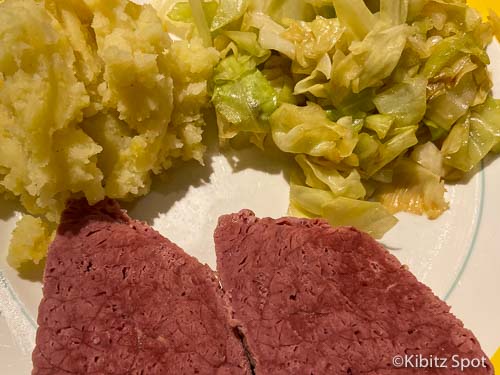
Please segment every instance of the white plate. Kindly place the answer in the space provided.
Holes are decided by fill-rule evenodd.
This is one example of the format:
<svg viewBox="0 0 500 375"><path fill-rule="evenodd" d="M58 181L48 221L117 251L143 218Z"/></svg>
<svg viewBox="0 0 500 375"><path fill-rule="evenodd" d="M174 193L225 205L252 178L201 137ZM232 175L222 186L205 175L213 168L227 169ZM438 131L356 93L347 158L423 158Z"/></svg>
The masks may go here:
<svg viewBox="0 0 500 375"><path fill-rule="evenodd" d="M500 273L500 229L499 221L500 203L500 160L487 159L482 170L476 171L467 182L447 187L451 208L436 221L407 214L399 214L400 223L384 237L383 243L425 283L452 306L452 311L475 333L487 354L491 356L500 345L500 301L499 297ZM265 155L257 150L232 151L221 155L217 149L215 134L209 134L209 143L213 145L209 151L205 168L189 162L173 174L170 181L157 182L150 194L129 207L131 217L146 221L198 259L214 268L215 260L212 235L219 215L250 207L259 216L279 217L286 214L288 202L288 183L281 169L286 162L277 155ZM31 357L36 329L37 308L41 297L41 283L21 277L5 263L10 234L19 215L14 205L0 200L0 374L10 375L29 374L31 370ZM490 49L492 68L495 72L495 87L500 88L500 45L494 44ZM27 275L33 279L38 275ZM500 89L495 94L500 97Z"/></svg>

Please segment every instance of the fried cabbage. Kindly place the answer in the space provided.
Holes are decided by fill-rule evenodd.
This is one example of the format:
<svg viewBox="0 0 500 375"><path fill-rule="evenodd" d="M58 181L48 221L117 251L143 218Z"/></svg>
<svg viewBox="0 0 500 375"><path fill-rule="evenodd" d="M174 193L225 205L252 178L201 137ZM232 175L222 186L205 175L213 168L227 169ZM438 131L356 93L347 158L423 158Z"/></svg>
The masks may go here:
<svg viewBox="0 0 500 375"><path fill-rule="evenodd" d="M370 1L356 0L263 2L234 0L224 0L222 10L232 9L228 21L212 29L213 45L223 53L218 67L219 75L234 73L235 61L241 61L238 71L247 71L246 75L234 76L230 87L225 80L214 79L214 102L220 129L219 137L236 137L240 134L258 135L259 139L270 139L282 151L294 155L302 177L291 182L290 214L309 217L322 216L335 225L356 225L379 237L396 223L391 213L404 211L436 218L449 207L445 199L445 181L455 179L476 167L488 153L500 151L498 136L500 109L498 102L491 97L492 82L487 68L490 62L486 49L498 27L498 17L492 13L489 22L483 21L481 15L462 0L388 0ZM277 101L269 87L280 88L267 81L268 61L273 61L275 74L281 74L286 82L281 92L289 92ZM249 84L247 77L252 77L254 91L243 95L240 86ZM288 5L289 9L278 9L277 3ZM381 223L370 228L370 221Z"/></svg>

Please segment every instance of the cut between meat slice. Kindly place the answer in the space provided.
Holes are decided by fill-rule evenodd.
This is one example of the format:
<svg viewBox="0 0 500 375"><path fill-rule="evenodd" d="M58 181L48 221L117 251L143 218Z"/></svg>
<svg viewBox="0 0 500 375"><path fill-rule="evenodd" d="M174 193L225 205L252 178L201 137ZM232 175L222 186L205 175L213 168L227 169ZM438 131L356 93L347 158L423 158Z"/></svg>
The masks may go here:
<svg viewBox="0 0 500 375"><path fill-rule="evenodd" d="M130 219L114 201L107 200L92 207L83 200L71 202L63 215L56 237L49 250L44 277L43 298L39 309L36 345L33 355L34 375L90 374L103 374L182 375L186 374L231 375L250 374L249 365L240 341L228 323L228 310L216 276L212 271L146 225Z"/></svg>
<svg viewBox="0 0 500 375"><path fill-rule="evenodd" d="M461 374L488 375L494 373L492 367L473 334L451 313L448 305L437 298L430 289L421 283L385 249L368 235L350 227L333 228L322 220L286 218L274 220L269 218L257 219L251 211L245 210L240 213L221 217L215 233L218 272L232 309L233 323L242 334L258 375L274 375L297 374L306 375L369 374L373 375L398 374ZM479 366L462 369L456 366L457 362L468 364L467 359Z"/></svg>

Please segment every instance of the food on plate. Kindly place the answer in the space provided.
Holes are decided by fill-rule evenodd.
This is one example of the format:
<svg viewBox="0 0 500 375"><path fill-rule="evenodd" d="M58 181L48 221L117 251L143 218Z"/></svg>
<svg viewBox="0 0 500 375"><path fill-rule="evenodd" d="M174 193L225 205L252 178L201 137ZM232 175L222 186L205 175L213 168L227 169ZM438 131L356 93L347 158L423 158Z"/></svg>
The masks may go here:
<svg viewBox="0 0 500 375"><path fill-rule="evenodd" d="M249 209L221 217L214 235L216 250L218 275L147 225L130 218L114 200L106 199L92 206L84 199L69 201L49 250L44 273L43 298L39 307L36 346L33 353L34 375L105 373L186 374L288 374L392 373L400 370L390 361L397 356L453 358L462 362L478 358L483 365L463 370L467 373L493 375L493 368L474 336L426 286L422 284L386 250L368 235L352 227L333 227L324 219L272 218L258 219ZM429 373L459 374L458 369L430 369ZM407 373L419 373L420 369L407 369Z"/></svg>
<svg viewBox="0 0 500 375"><path fill-rule="evenodd" d="M57 234L48 254L44 277L43 299L39 308L36 347L33 354L34 375L109 373L118 374L250 374L249 365L241 343L228 323L229 315L223 294L215 273L145 224L131 219L121 210L116 202L108 199L92 207L83 199L70 202L61 219Z"/></svg>
<svg viewBox="0 0 500 375"><path fill-rule="evenodd" d="M271 141L284 152L297 156L298 171L292 183L289 213L295 216L322 217L337 225L333 219L351 210L346 222L379 237L396 223L393 213L407 211L434 219L447 210L444 182L459 179L479 165L485 156L500 149L500 101L491 97L492 82L487 68L490 61L486 50L499 23L492 15L491 22L483 22L481 15L462 0L426 0L418 1L384 0L367 2L362 0L306 1L289 2L221 0L214 14L207 6L206 16L214 46L221 51L221 59L212 78L214 87L212 99L217 116L220 137L224 140L243 137L261 147ZM374 232L368 224L374 217L380 223ZM170 17L179 13L181 3L177 3ZM198 27L200 35L206 29Z"/></svg>
<svg viewBox="0 0 500 375"><path fill-rule="evenodd" d="M472 333L451 313L448 305L437 298L428 287L419 282L395 257L369 236L351 227L333 228L323 219L271 218L258 219L251 211L244 210L236 214L222 216L214 235L217 255L217 268L223 288L231 304L233 323L243 337L257 374L389 374L401 372L407 374L494 374L492 366ZM449 358L449 368L409 368L397 368L398 362L392 362L396 356L419 356L423 358ZM451 366L452 358L463 360L480 359L484 365L463 370Z"/></svg>
<svg viewBox="0 0 500 375"><path fill-rule="evenodd" d="M199 39L172 42L155 10L149 5L141 6L125 0L98 1L94 0L5 0L0 6L0 193L10 198L18 197L28 214L18 224L19 228L32 227L37 234L46 234L41 242L49 242L66 200L71 197L82 196L94 203L106 197L129 199L149 192L152 175L161 173L178 160L196 159L202 164L205 147L201 141L205 123L202 112L209 102L207 80L220 56L215 49L203 47ZM26 261L40 261L40 246L30 247L24 237L26 230L16 230L11 243L9 261L16 268Z"/></svg>
<svg viewBox="0 0 500 375"><path fill-rule="evenodd" d="M395 212L406 211L436 219L450 206L445 198L445 181L457 180L480 164L486 155L500 151L500 101L492 98L486 49L499 23L493 12L488 23L463 0L404 0L310 2L300 1L289 2L241 0L199 1L153 0L151 5L138 5L126 0L25 0L5 0L0 9L0 194L19 199L29 215L21 219L11 241L9 263L17 269L24 262L37 262L44 257L33 239L18 238L30 226L44 244L50 242L66 199L85 196L92 204L106 197L127 200L149 193L152 176L163 172L179 160L203 160L204 110L213 106L222 143L237 138L266 148L270 143L296 159L291 181L289 215L326 218L332 225L353 225L379 239L397 223ZM168 33L177 33L181 40L172 41Z"/></svg>

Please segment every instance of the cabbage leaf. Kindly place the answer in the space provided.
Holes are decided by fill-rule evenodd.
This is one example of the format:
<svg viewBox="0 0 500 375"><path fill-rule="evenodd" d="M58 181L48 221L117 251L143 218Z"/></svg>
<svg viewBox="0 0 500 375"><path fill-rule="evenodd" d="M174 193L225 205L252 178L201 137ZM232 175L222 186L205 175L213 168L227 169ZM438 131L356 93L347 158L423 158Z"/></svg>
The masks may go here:
<svg viewBox="0 0 500 375"><path fill-rule="evenodd" d="M454 125L442 146L441 151L444 157L444 163L463 172L467 172L471 170L493 149L498 150L498 146L500 141L500 100L489 99L485 104L477 107L466 117Z"/></svg>
<svg viewBox="0 0 500 375"><path fill-rule="evenodd" d="M417 126L411 126L403 129L400 133L395 135L384 143L379 146L374 154L362 159L360 157L360 164L361 168L368 176L372 176L377 172L411 147L416 145L418 142L416 135Z"/></svg>
<svg viewBox="0 0 500 375"><path fill-rule="evenodd" d="M404 82L398 83L379 93L373 100L378 110L381 114L390 115L394 117L395 124L399 126L417 125L423 118L426 112L427 104L426 90L427 86L427 80L422 77L415 77Z"/></svg>
<svg viewBox="0 0 500 375"><path fill-rule="evenodd" d="M376 238L380 238L399 221L392 215L378 202L372 202L343 197L335 197L335 195L328 191L293 184L291 185L290 198L291 204L290 211L305 217L325 217L332 226L353 226L371 235Z"/></svg>
<svg viewBox="0 0 500 375"><path fill-rule="evenodd" d="M365 189L361 181L359 173L354 169L350 171L346 177L345 177L332 166L326 166L312 162L304 155L298 155L295 159L303 171L306 177L306 184L314 188L325 189L329 189L334 196L342 196L355 199L361 199L365 197L366 193Z"/></svg>
<svg viewBox="0 0 500 375"><path fill-rule="evenodd" d="M500 152L498 102L491 98L492 81L486 66L490 63L486 48L492 39L497 18L490 14L490 23L483 22L480 15L463 0L269 0L260 1L247 0L246 9L214 33L224 59L215 73L213 102L216 109L221 138L232 137L240 132L250 134L262 140L270 133L272 142L283 152L293 154L304 179L291 182L290 213L307 217L326 217L335 224L334 213L353 207L359 210L349 222L366 227L365 218L372 217L386 223L373 232L380 234L392 226L393 218L387 211L396 212L402 210L437 217L448 207L444 197L443 180L455 180L476 166L490 152ZM240 87L254 87L249 95ZM364 201L377 198L380 202Z"/></svg>
<svg viewBox="0 0 500 375"><path fill-rule="evenodd" d="M444 196L445 190L444 183L439 176L412 160L403 158L398 160L394 168L393 178L391 184L381 184L372 198L379 201L392 213L403 211L409 212L420 215L425 214L431 219L434 219L438 217L448 208L448 204L445 200Z"/></svg>
<svg viewBox="0 0 500 375"><path fill-rule="evenodd" d="M210 30L213 31L220 29L243 16L248 6L248 0L219 0L219 5L210 26Z"/></svg>
<svg viewBox="0 0 500 375"><path fill-rule="evenodd" d="M351 88L354 93L358 93L364 89L370 87L376 87L382 85L384 79L388 78L396 67L400 59L407 42L408 37L413 33L413 28L406 24L403 24L387 28L379 27L370 31L362 41L354 41L349 47L350 54L344 55L343 51L337 50L333 58L332 83L335 86Z"/></svg>
<svg viewBox="0 0 500 375"><path fill-rule="evenodd" d="M272 137L275 143L282 151L299 154L305 154L313 156L321 156L332 161L339 161L351 155L357 142L357 134L353 129L338 123L329 120L325 111L318 105L313 103L309 103L305 106L298 106L287 103L283 103L271 116L270 121L272 133Z"/></svg>
<svg viewBox="0 0 500 375"><path fill-rule="evenodd" d="M267 133L269 129L268 122L269 115L274 112L278 104L278 94L262 73L252 64L252 60L244 57L237 58L233 54L220 62L216 70L214 80L216 84L212 98L213 104L216 110L219 129L219 137L224 138L232 138L240 132Z"/></svg>
<svg viewBox="0 0 500 375"><path fill-rule="evenodd" d="M395 225L399 221L389 211L385 209L383 205L377 202L359 200L342 197L337 197L332 200L323 206L323 215L332 226L353 226L365 232L378 239L383 237L383 235Z"/></svg>
<svg viewBox="0 0 500 375"><path fill-rule="evenodd" d="M356 40L363 40L367 34L374 28L376 21L375 17L368 8L363 0L333 0L333 4L338 18L342 26L346 27Z"/></svg>

